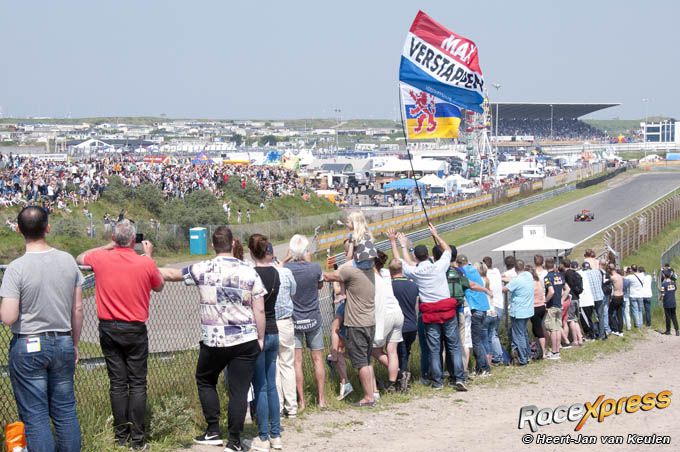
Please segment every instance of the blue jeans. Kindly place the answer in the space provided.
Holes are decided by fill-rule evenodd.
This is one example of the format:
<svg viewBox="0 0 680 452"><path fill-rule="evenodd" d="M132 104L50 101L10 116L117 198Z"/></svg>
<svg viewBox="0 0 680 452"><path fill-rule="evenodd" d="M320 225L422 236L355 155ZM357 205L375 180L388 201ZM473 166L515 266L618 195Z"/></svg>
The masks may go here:
<svg viewBox="0 0 680 452"><path fill-rule="evenodd" d="M455 382L465 382L465 370L463 366L462 355L462 345L460 341L458 330L458 320L455 316L454 318L442 324L424 324L428 344L430 353L430 365L431 371L430 378L433 382L434 387L443 385L442 376L441 349L442 336L444 338L447 355L453 357Z"/></svg>
<svg viewBox="0 0 680 452"><path fill-rule="evenodd" d="M634 321L635 327L640 328L642 325L642 320L643 298L632 298L631 296L630 301L631 309Z"/></svg>
<svg viewBox="0 0 680 452"><path fill-rule="evenodd" d="M521 365L527 364L531 353L528 337L527 323L529 319L520 319L511 317L511 324L512 346L517 352L518 358Z"/></svg>
<svg viewBox="0 0 680 452"><path fill-rule="evenodd" d="M74 390L75 352L71 336L40 337L40 351L27 353L27 338L19 338L15 337L11 340L9 354L9 370L11 383L16 401L20 420L24 422L28 448L31 452L80 451L81 445L80 425L77 416ZM56 438L52 434L50 418L53 424Z"/></svg>
<svg viewBox="0 0 680 452"><path fill-rule="evenodd" d="M649 298L643 298L643 304L644 310L643 312L644 322L647 327L651 327L651 299Z"/></svg>
<svg viewBox="0 0 680 452"><path fill-rule="evenodd" d="M275 438L281 436L280 418L278 393L276 387L276 362L278 354L279 344L279 339L278 334L265 334L264 347L256 361L253 379L254 395L256 406L257 420L260 439L267 441L270 437Z"/></svg>
<svg viewBox="0 0 680 452"><path fill-rule="evenodd" d="M624 295L623 316L624 324L626 329L629 330L631 329L630 305L630 298Z"/></svg>
<svg viewBox="0 0 680 452"><path fill-rule="evenodd" d="M487 330L483 327L486 319L486 311L476 310L471 310L471 337L473 345L473 352L475 356L477 372L488 371L490 370L489 364L487 358L487 348L485 345L488 340Z"/></svg>
<svg viewBox="0 0 680 452"><path fill-rule="evenodd" d="M421 378L426 379L430 379L430 355L425 328L421 314L418 317L418 339L420 351L420 364Z"/></svg>
<svg viewBox="0 0 680 452"><path fill-rule="evenodd" d="M503 362L504 360L503 348L498 334L501 323L504 321L505 310L501 308L496 307L497 319L495 327L491 341L493 354L493 358L494 362Z"/></svg>
<svg viewBox="0 0 680 452"><path fill-rule="evenodd" d="M609 325L609 305L611 297L612 296L606 295L605 296L603 306L603 318L604 330L607 335L611 334L611 329ZM598 312L598 317L599 315L599 310Z"/></svg>
<svg viewBox="0 0 680 452"><path fill-rule="evenodd" d="M493 316L487 315L483 324L483 328L486 334L486 340L484 344L488 354L491 354L495 360L496 353L494 345L494 337L498 338L496 332L498 321L498 316Z"/></svg>

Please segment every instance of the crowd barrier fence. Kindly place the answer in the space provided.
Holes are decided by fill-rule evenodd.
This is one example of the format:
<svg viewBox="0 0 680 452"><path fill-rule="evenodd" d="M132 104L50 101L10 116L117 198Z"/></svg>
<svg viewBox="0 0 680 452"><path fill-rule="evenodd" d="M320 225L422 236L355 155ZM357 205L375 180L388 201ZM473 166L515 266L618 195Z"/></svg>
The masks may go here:
<svg viewBox="0 0 680 452"><path fill-rule="evenodd" d="M165 398L174 395L185 397L193 411L197 423L203 423L194 376L197 362L200 333L198 290L195 286L187 286L182 283L167 283L162 292L152 293L150 305L149 319L147 323L149 343L148 376L148 406L158 406ZM96 415L101 419L96 425L101 429L110 413L109 384L104 358L99 343L98 320L96 312L94 290L95 282L94 275L90 274L86 278L83 297L84 319L79 348L80 360L76 368L75 382L76 396L84 436L91 436L99 432L87 431L92 424L81 420ZM13 335L9 327L0 326L0 426L16 421L18 417L9 376L8 361L8 352ZM331 283L326 283L319 292L319 297L324 333L329 336L331 323L334 317L334 296ZM313 375L313 368L310 359L305 359L302 364L306 375ZM6 266L0 267L0 278ZM90 268L83 266L84 272Z"/></svg>

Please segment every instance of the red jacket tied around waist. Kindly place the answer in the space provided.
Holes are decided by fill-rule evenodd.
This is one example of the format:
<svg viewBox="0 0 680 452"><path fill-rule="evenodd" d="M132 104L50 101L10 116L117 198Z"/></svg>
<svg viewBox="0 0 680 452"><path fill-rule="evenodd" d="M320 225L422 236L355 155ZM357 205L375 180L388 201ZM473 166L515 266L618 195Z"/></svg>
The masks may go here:
<svg viewBox="0 0 680 452"><path fill-rule="evenodd" d="M422 303L418 306L422 315L423 322L427 324L435 323L440 324L444 323L454 318L456 314L457 302L456 298L446 298L434 303Z"/></svg>

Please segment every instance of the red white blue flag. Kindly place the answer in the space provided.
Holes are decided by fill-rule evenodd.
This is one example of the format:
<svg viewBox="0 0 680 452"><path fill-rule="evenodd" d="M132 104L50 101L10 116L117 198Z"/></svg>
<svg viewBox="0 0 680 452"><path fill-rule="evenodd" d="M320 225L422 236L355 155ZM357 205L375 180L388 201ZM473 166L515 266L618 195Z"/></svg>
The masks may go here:
<svg viewBox="0 0 680 452"><path fill-rule="evenodd" d="M476 44L470 40L447 29L420 10L408 32L401 59L399 81L437 98L442 102L454 105L483 114L482 104L484 100L484 81L478 58L478 50Z"/></svg>

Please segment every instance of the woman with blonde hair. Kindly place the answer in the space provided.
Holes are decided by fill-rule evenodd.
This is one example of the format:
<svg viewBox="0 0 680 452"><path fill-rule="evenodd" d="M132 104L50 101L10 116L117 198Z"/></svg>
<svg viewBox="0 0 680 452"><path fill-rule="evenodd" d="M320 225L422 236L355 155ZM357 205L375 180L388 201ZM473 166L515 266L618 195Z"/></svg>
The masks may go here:
<svg viewBox="0 0 680 452"><path fill-rule="evenodd" d="M347 253L347 260L353 260L355 267L364 270L369 270L373 268L377 253L369 226L363 213L359 211L354 211L348 217L347 226L350 230L349 239L349 247Z"/></svg>

